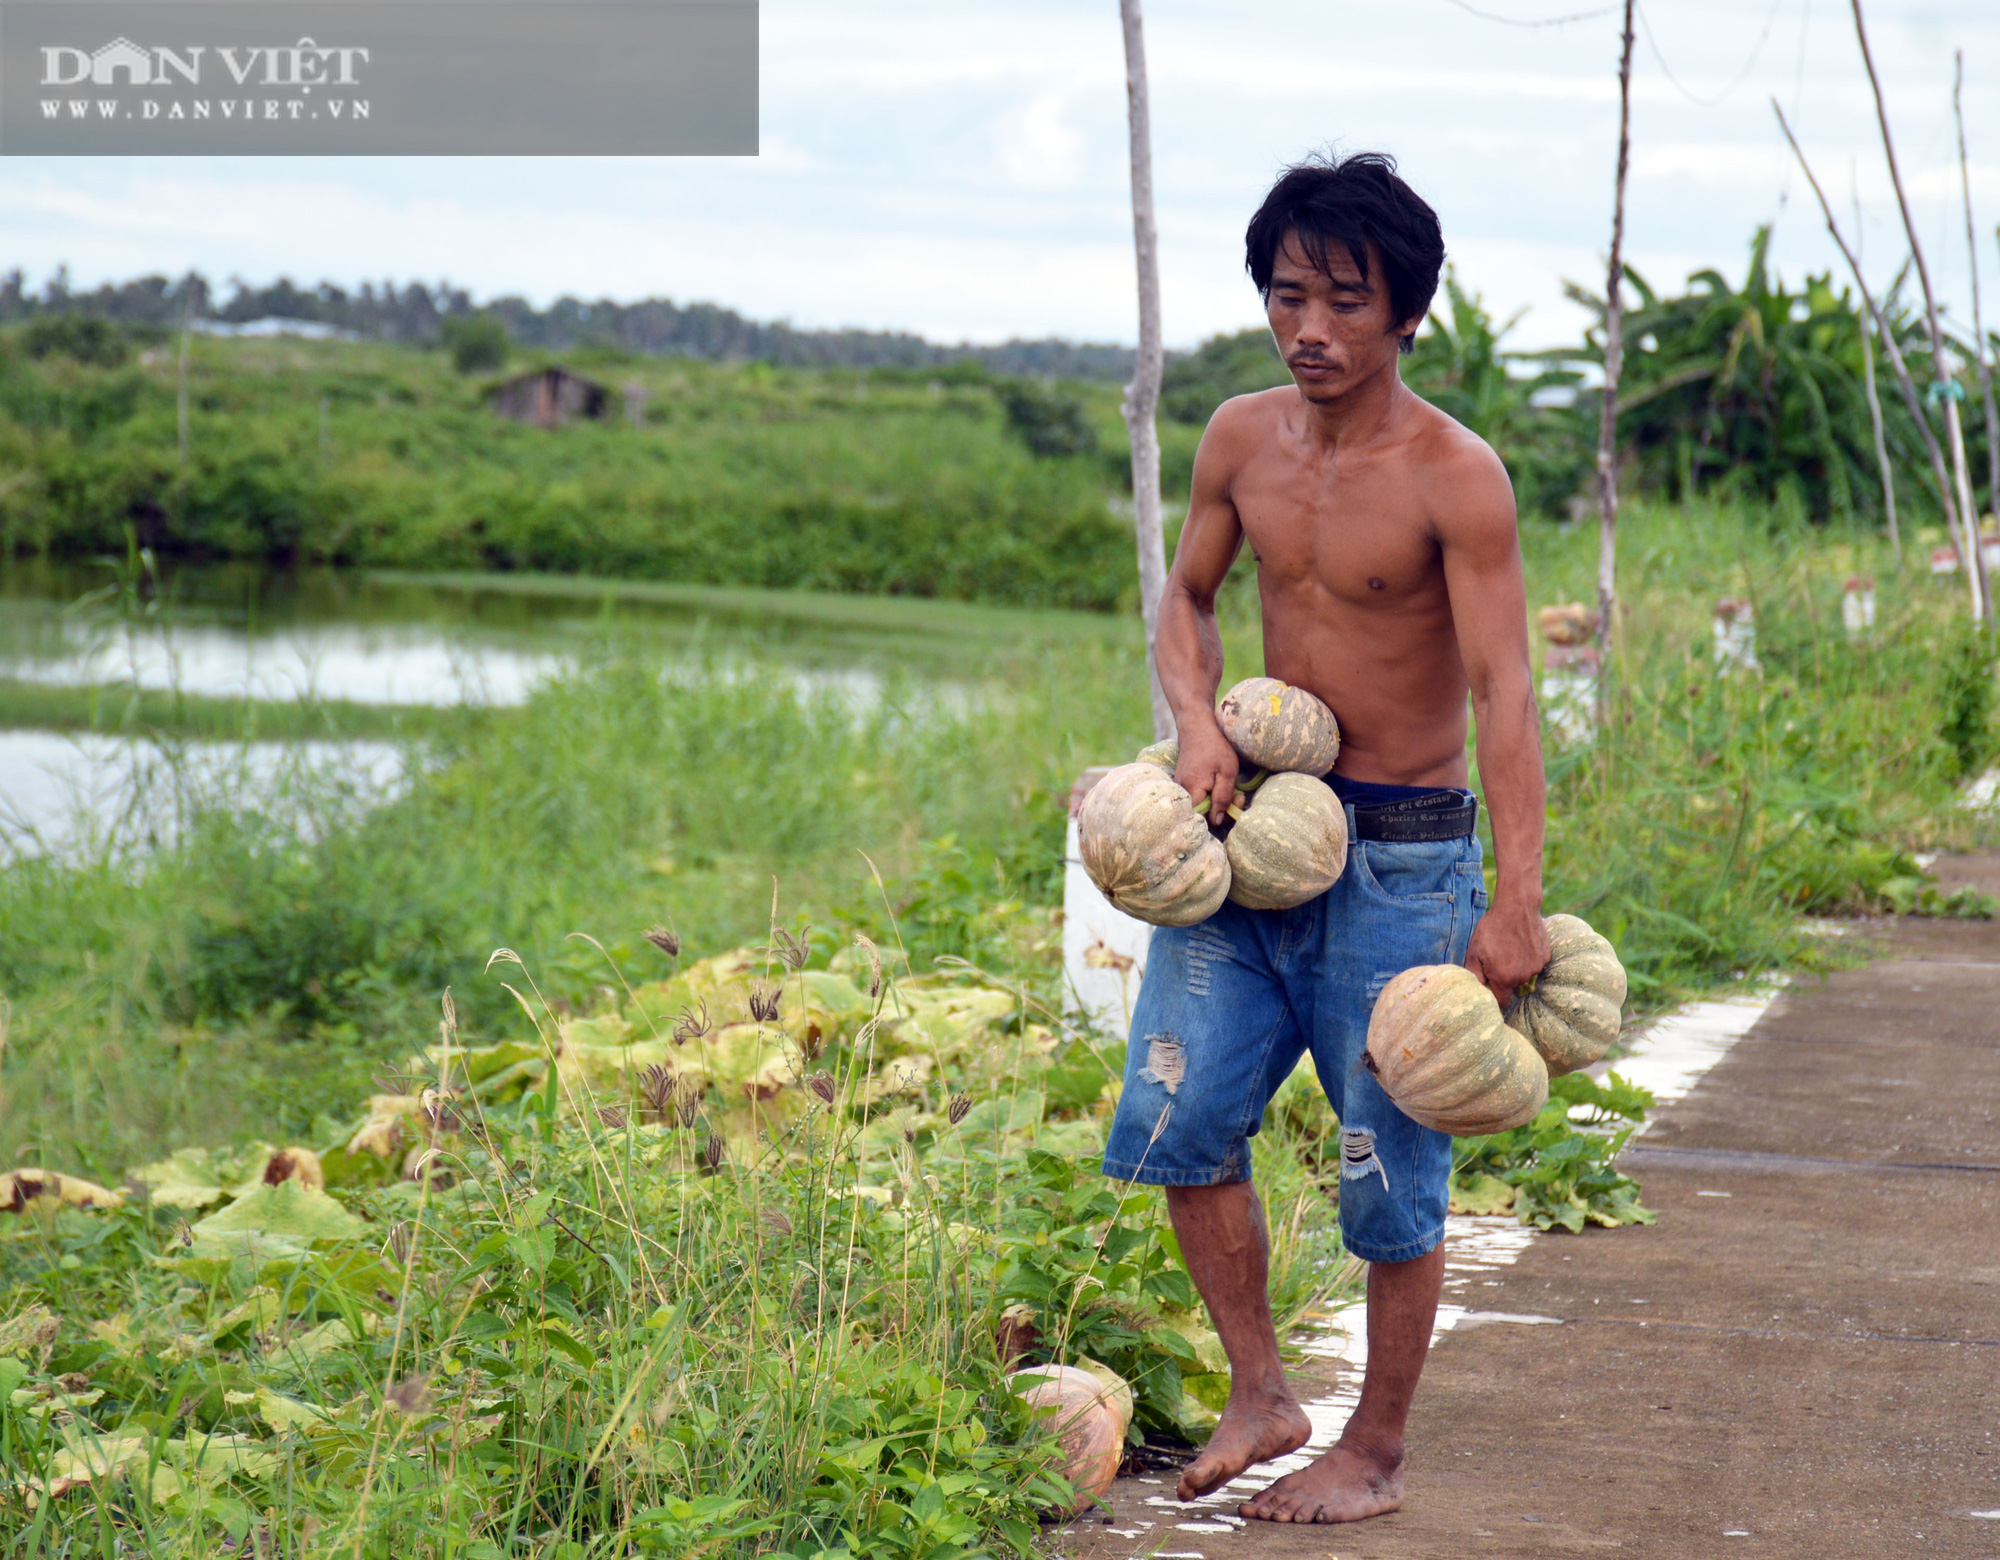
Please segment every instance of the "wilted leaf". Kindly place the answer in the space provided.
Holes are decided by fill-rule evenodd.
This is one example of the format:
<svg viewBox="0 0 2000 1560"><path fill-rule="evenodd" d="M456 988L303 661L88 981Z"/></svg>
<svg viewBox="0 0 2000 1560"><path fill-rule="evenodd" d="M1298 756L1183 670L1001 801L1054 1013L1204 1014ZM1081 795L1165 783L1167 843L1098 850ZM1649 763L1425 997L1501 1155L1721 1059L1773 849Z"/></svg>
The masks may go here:
<svg viewBox="0 0 2000 1560"><path fill-rule="evenodd" d="M0 1175L0 1212L20 1213L30 1206L45 1204L84 1209L116 1208L122 1205L126 1193L112 1190L75 1176L31 1167L26 1167Z"/></svg>
<svg viewBox="0 0 2000 1560"><path fill-rule="evenodd" d="M1477 1171L1455 1177L1451 1183L1449 1211L1454 1214L1485 1216L1505 1214L1514 1211L1517 1195L1516 1189L1495 1177Z"/></svg>
<svg viewBox="0 0 2000 1560"><path fill-rule="evenodd" d="M53 1342L59 1330L59 1318L46 1306L35 1302L0 1323L0 1356L19 1354L41 1348Z"/></svg>

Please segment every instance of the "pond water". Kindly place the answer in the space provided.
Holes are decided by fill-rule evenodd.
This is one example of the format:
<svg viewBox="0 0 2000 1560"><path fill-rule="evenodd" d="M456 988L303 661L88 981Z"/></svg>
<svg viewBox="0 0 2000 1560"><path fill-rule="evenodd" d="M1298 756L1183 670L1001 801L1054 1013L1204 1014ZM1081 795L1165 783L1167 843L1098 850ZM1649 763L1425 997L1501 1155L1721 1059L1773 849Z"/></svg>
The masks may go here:
<svg viewBox="0 0 2000 1560"><path fill-rule="evenodd" d="M1009 613L930 602L871 602L835 597L503 576L407 576L322 570L283 574L241 567L187 568L128 592L123 572L77 566L0 571L0 678L58 684L118 683L217 696L439 705L520 703L539 679L569 664L583 646L613 640L642 644L671 664L706 667L721 659L820 673L807 681L857 690L877 688L891 671L946 675L967 672L966 641L1034 634L1081 615Z"/></svg>
<svg viewBox="0 0 2000 1560"><path fill-rule="evenodd" d="M143 850L179 837L192 810L213 805L256 806L304 838L395 793L407 770L404 749L378 741L330 741L223 743L165 743L149 739L17 729L0 732L0 862L26 855L66 855L104 845Z"/></svg>
<svg viewBox="0 0 2000 1560"><path fill-rule="evenodd" d="M322 570L281 573L241 566L178 569L161 577L110 564L0 568L0 688L135 688L232 699L430 706L519 704L541 680L569 668L593 648L616 643L657 657L669 676L781 675L805 692L832 692L856 708L872 707L893 686L901 708L958 710L1005 694L993 653L998 646L1080 639L1113 641L1131 625L1081 614L1015 611L954 604L498 575L444 576ZM264 805L300 764L345 765L379 788L402 770L385 744L287 743L174 745L23 729L0 719L0 854L55 848L130 822L134 797L170 757L183 778L198 771L205 787L233 786L244 805Z"/></svg>

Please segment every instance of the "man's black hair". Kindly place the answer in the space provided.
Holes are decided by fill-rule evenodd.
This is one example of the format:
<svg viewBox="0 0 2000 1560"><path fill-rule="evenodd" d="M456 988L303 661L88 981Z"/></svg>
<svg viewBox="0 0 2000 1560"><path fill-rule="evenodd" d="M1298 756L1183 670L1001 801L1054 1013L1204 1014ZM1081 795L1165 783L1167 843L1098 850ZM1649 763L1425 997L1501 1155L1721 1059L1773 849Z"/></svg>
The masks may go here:
<svg viewBox="0 0 2000 1560"><path fill-rule="evenodd" d="M1250 221L1246 234L1246 266L1261 295L1268 299L1275 260L1288 235L1295 234L1308 262L1325 273L1329 244L1343 244L1364 280L1370 275L1369 244L1380 254L1394 322L1399 323L1428 314L1445 255L1441 227L1435 211L1397 174L1395 159L1383 153L1359 152L1343 157L1314 155L1284 171ZM1413 350L1413 335L1403 336L1400 351Z"/></svg>

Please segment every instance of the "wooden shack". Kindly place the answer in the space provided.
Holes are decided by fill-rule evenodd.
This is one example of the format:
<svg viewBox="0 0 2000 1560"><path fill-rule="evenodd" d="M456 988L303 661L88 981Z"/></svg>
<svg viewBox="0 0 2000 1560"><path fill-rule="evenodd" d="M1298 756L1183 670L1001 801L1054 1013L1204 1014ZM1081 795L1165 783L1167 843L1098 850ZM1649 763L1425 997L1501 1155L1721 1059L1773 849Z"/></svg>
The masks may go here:
<svg viewBox="0 0 2000 1560"><path fill-rule="evenodd" d="M502 383L492 393L492 407L499 415L545 428L553 428L577 416L594 419L604 417L610 396L607 388L558 365L520 375Z"/></svg>

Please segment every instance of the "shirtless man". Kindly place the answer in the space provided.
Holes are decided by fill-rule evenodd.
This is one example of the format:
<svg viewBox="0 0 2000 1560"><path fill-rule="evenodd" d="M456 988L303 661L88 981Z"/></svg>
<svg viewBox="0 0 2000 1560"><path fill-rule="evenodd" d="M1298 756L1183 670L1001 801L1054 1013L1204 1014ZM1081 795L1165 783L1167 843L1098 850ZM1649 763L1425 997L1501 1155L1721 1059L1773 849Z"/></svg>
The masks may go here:
<svg viewBox="0 0 2000 1560"><path fill-rule="evenodd" d="M1178 1483L1188 1501L1307 1441L1309 1421L1286 1387L1267 1293L1268 1240L1247 1151L1271 1095L1308 1049L1341 1124L1340 1218L1347 1250L1368 1262L1368 1358L1361 1401L1336 1446L1238 1507L1245 1517L1294 1522L1354 1521L1397 1509L1403 1498L1404 1432L1441 1292L1451 1139L1404 1116L1362 1065L1368 1019L1381 985L1410 966L1461 961L1505 1001L1549 956L1540 913L1545 788L1527 646L1524 589L1510 479L1489 446L1402 385L1397 363L1426 316L1444 254L1438 218L1380 156L1360 154L1293 167L1275 185L1247 230L1248 267L1295 385L1231 399L1210 420L1196 460L1190 507L1160 613L1155 657L1180 733L1179 784L1215 798L1218 825L1235 787L1239 761L1213 715L1224 666L1214 598L1246 538L1257 561L1267 673L1319 695L1338 717L1342 742L1330 783L1348 809L1351 849L1344 874L1325 895L1287 912L1224 907L1195 928L1156 930L1133 1023L1124 1089L1103 1165L1111 1176L1164 1186L1181 1248L1231 1361L1232 1392L1215 1434ZM1466 757L1468 694L1498 863L1489 910Z"/></svg>

